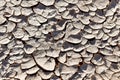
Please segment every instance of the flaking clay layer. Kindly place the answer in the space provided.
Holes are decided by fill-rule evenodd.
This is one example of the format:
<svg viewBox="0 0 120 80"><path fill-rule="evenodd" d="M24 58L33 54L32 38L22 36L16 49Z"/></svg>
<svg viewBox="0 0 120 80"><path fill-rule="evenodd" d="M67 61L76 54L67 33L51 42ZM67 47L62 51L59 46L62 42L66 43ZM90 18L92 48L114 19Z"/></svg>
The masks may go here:
<svg viewBox="0 0 120 80"><path fill-rule="evenodd" d="M0 80L120 80L120 0L0 0Z"/></svg>

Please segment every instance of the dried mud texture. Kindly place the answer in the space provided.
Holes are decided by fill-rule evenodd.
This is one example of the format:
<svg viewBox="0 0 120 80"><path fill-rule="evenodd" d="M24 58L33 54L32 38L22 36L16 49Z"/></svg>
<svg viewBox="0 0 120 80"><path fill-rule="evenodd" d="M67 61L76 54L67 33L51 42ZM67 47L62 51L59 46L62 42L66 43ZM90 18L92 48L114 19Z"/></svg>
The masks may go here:
<svg viewBox="0 0 120 80"><path fill-rule="evenodd" d="M120 0L0 0L0 80L120 80Z"/></svg>

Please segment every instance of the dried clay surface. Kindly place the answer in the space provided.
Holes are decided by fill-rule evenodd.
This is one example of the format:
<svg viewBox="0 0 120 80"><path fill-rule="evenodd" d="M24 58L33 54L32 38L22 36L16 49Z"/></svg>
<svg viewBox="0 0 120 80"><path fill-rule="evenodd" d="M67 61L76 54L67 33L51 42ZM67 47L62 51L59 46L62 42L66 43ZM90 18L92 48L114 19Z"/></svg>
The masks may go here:
<svg viewBox="0 0 120 80"><path fill-rule="evenodd" d="M120 0L0 0L0 80L120 80Z"/></svg>

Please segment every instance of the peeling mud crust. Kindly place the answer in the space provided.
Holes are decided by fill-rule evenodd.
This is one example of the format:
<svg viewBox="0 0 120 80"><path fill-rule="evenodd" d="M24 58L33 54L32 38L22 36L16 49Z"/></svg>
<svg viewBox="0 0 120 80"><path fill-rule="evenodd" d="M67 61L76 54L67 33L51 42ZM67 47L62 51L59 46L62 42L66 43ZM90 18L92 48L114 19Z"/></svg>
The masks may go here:
<svg viewBox="0 0 120 80"><path fill-rule="evenodd" d="M120 80L120 0L0 0L0 80Z"/></svg>

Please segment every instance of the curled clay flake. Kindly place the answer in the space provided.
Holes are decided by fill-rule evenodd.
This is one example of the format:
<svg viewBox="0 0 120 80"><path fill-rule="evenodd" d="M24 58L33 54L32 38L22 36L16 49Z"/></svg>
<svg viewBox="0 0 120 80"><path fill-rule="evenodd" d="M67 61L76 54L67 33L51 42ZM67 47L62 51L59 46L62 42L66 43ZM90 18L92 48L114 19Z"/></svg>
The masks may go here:
<svg viewBox="0 0 120 80"><path fill-rule="evenodd" d="M31 54L37 49L33 47L27 47L25 49L24 47L24 51L27 53L25 54Z"/></svg>
<svg viewBox="0 0 120 80"><path fill-rule="evenodd" d="M0 7L3 7L6 3L6 1L5 0L1 0L0 3Z"/></svg>
<svg viewBox="0 0 120 80"><path fill-rule="evenodd" d="M43 79L49 79L51 76L52 78L53 72L49 72L41 70L39 70L38 73L41 77Z"/></svg>
<svg viewBox="0 0 120 80"><path fill-rule="evenodd" d="M26 9L28 8L22 8L21 10L21 14L27 16L28 16L33 13L32 9L30 8Z"/></svg>
<svg viewBox="0 0 120 80"><path fill-rule="evenodd" d="M22 0L11 0L11 4L12 3L15 5L19 5L20 4Z"/></svg>
<svg viewBox="0 0 120 80"><path fill-rule="evenodd" d="M55 60L53 58L45 57L34 56L35 59L38 65L44 69L49 71L53 71L55 67Z"/></svg>
<svg viewBox="0 0 120 80"><path fill-rule="evenodd" d="M85 12L89 12L89 9L87 5L85 5L84 1L80 1L76 4L80 10Z"/></svg>
<svg viewBox="0 0 120 80"><path fill-rule="evenodd" d="M84 26L80 21L75 21L77 22L73 22L73 26L78 29L84 29L85 24Z"/></svg>
<svg viewBox="0 0 120 80"><path fill-rule="evenodd" d="M49 0L51 1L47 0L40 0L40 3L44 4L46 6L50 6L54 4L55 0Z"/></svg>
<svg viewBox="0 0 120 80"><path fill-rule="evenodd" d="M59 57L60 50L48 50L46 55L52 57Z"/></svg>
<svg viewBox="0 0 120 80"><path fill-rule="evenodd" d="M8 22L7 26L6 24L7 32L12 32L14 29L16 25L14 25L16 24L12 22Z"/></svg>
<svg viewBox="0 0 120 80"><path fill-rule="evenodd" d="M108 34L110 37L114 37L120 34L118 33L120 32L117 28L117 30L116 29L114 30L110 30L112 31Z"/></svg>
<svg viewBox="0 0 120 80"><path fill-rule="evenodd" d="M78 35L71 35L65 40L67 41L71 43L72 43L76 44L81 42L81 37L78 33Z"/></svg>
<svg viewBox="0 0 120 80"><path fill-rule="evenodd" d="M93 73L95 69L94 66L95 65L89 64L84 64L80 66L80 68L83 72L88 73Z"/></svg>
<svg viewBox="0 0 120 80"><path fill-rule="evenodd" d="M24 0L21 2L21 6L24 7L31 7L38 4L38 2L34 0L26 0L28 1Z"/></svg>
<svg viewBox="0 0 120 80"><path fill-rule="evenodd" d="M22 80L26 80L25 79L27 75L25 72L23 73L21 73L15 76L15 78Z"/></svg>
<svg viewBox="0 0 120 80"><path fill-rule="evenodd" d="M103 23L106 19L106 17L97 15L92 17L91 18L90 20L96 23Z"/></svg>
<svg viewBox="0 0 120 80"><path fill-rule="evenodd" d="M87 51L91 53L97 53L98 52L98 48L95 46L89 46L88 48L87 46Z"/></svg>
<svg viewBox="0 0 120 80"><path fill-rule="evenodd" d="M120 61L120 58L118 56L114 55L109 55L105 57L105 59L110 61L111 62L116 62Z"/></svg>
<svg viewBox="0 0 120 80"><path fill-rule="evenodd" d="M85 34L87 35L82 36L87 39L91 39L95 37L95 35L89 34Z"/></svg>
<svg viewBox="0 0 120 80"><path fill-rule="evenodd" d="M35 18L38 16L32 16L28 17L28 19L29 24L30 24L34 26L40 26L41 25L40 22Z"/></svg>
<svg viewBox="0 0 120 80"><path fill-rule="evenodd" d="M11 41L7 38L3 38L5 39L0 40L0 44L7 44Z"/></svg>
<svg viewBox="0 0 120 80"><path fill-rule="evenodd" d="M3 24L6 20L6 18L2 15L0 15L0 24Z"/></svg>
<svg viewBox="0 0 120 80"><path fill-rule="evenodd" d="M17 23L19 23L22 19L15 17L9 17L9 19L7 20Z"/></svg>
<svg viewBox="0 0 120 80"><path fill-rule="evenodd" d="M94 24L90 24L90 27L93 29L100 29L104 26L102 24L98 24L92 23Z"/></svg>
<svg viewBox="0 0 120 80"><path fill-rule="evenodd" d="M44 23L48 20L47 19L41 16L37 16L36 18L40 23Z"/></svg>
<svg viewBox="0 0 120 80"><path fill-rule="evenodd" d="M98 9L102 9L107 8L105 7L109 4L109 0L95 0L94 6L95 5L96 5Z"/></svg>
<svg viewBox="0 0 120 80"><path fill-rule="evenodd" d="M101 73L106 71L108 68L104 65L100 66L98 66L96 67L96 71L98 74L102 74Z"/></svg>
<svg viewBox="0 0 120 80"><path fill-rule="evenodd" d="M81 15L77 15L77 17L82 23L86 25L90 23L90 22L89 19L90 21L90 16Z"/></svg>
<svg viewBox="0 0 120 80"><path fill-rule="evenodd" d="M105 63L104 62L102 56L98 54L96 54L91 61L95 64L97 65L101 65Z"/></svg>
<svg viewBox="0 0 120 80"><path fill-rule="evenodd" d="M14 37L17 38L22 38L24 35L24 31L23 30L18 28L15 32L13 32Z"/></svg>
<svg viewBox="0 0 120 80"><path fill-rule="evenodd" d="M5 26L0 26L0 33L5 33L7 31Z"/></svg>
<svg viewBox="0 0 120 80"><path fill-rule="evenodd" d="M33 67L27 70L26 73L29 74L34 74L40 69L36 66L34 67Z"/></svg>
<svg viewBox="0 0 120 80"><path fill-rule="evenodd" d="M21 68L24 69L28 69L36 65L36 64L33 59L30 60L21 64Z"/></svg>
<svg viewBox="0 0 120 80"><path fill-rule="evenodd" d="M66 1L68 3L74 4L78 3L78 0L63 0Z"/></svg>

